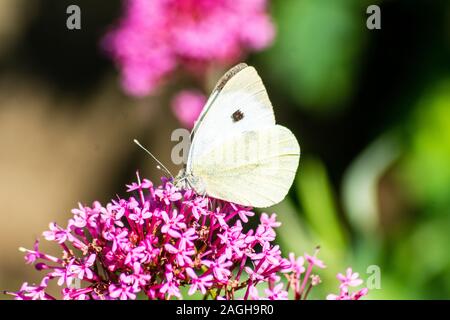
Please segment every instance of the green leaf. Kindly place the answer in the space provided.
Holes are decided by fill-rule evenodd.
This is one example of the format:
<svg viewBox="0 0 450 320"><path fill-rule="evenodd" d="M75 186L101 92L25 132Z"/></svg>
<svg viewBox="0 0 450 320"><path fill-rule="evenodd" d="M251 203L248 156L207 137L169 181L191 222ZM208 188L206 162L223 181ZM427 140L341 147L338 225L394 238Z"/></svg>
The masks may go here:
<svg viewBox="0 0 450 320"><path fill-rule="evenodd" d="M334 257L334 260L339 260L338 257L343 257L347 243L342 227L340 223L332 189L324 165L318 159L310 158L304 158L302 165L297 178L297 189L298 195L304 210L305 215L311 227L316 233L324 252L327 256Z"/></svg>
<svg viewBox="0 0 450 320"><path fill-rule="evenodd" d="M361 40L365 26L365 16L359 1L349 0L284 0L273 3L274 18L277 28L277 35L273 47L261 55L276 83L281 83L280 87L290 96L298 102L298 106L316 112L326 112L344 107L354 88L353 84L358 64L358 56L361 46Z"/></svg>

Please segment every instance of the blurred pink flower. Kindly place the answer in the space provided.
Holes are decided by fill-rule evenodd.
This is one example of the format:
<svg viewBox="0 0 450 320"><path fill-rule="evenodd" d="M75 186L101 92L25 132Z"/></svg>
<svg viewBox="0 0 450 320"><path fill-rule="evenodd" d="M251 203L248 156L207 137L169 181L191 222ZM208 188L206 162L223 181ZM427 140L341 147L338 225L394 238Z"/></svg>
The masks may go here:
<svg viewBox="0 0 450 320"><path fill-rule="evenodd" d="M260 50L269 45L274 37L274 28L266 9L267 0L248 0L244 1L224 0L125 0L125 11L117 26L110 31L104 39L103 44L120 69L123 87L127 93L137 96L143 96L153 92L163 79L179 65L188 67L192 65L214 63L228 64L241 57L248 50Z"/></svg>
<svg viewBox="0 0 450 320"><path fill-rule="evenodd" d="M305 253L305 257L308 263L312 265L316 266L320 268L326 268L325 264L321 260L316 257L316 254L312 256L309 255Z"/></svg>
<svg viewBox="0 0 450 320"><path fill-rule="evenodd" d="M189 129L193 127L195 122L201 111L207 99L201 92L193 90L184 90L179 93L173 98L172 103L172 110L175 115L181 124L185 127Z"/></svg>

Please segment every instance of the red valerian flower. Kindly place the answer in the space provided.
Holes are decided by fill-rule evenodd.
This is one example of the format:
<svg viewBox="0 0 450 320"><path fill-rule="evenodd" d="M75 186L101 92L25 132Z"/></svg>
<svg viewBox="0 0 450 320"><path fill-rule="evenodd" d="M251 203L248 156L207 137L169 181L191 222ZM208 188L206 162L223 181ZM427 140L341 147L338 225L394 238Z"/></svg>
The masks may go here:
<svg viewBox="0 0 450 320"><path fill-rule="evenodd" d="M62 257L56 257L42 252L36 241L33 250L21 248L25 255L25 261L44 274L40 285L30 285L25 282L17 292L7 292L17 299L30 300L35 299L98 300L147 298L152 299L182 298L181 288L186 287L189 295L202 294L204 298L223 299L305 299L312 287L320 284L320 277L311 273L315 267L324 268L324 263L317 258L317 252L312 256L296 257L290 253L289 259L283 258L279 246L272 244L276 237L276 229L280 224L274 215L260 215L260 224L251 229L246 223L255 213L249 208L195 194L192 190L180 190L165 178L160 186L155 186L148 179L141 180L138 175L138 182L127 185L129 192L137 194L126 199L118 198L103 206L97 201L91 206L80 205L73 211L66 228L51 222L50 230L43 233L46 240L53 242L62 249ZM345 275L337 276L341 283L341 294L334 298L345 299L358 299L367 293L367 288L350 294L347 287L360 284L358 277L350 268ZM47 293L48 281L55 281L61 288L59 297ZM282 279L286 278L288 282L284 283Z"/></svg>
<svg viewBox="0 0 450 320"><path fill-rule="evenodd" d="M188 70L193 69L205 69L206 65L231 63L250 51L258 51L270 45L274 37L274 27L267 11L267 0L247 0L243 1L227 0L124 0L125 10L118 23L104 38L103 45L120 70L123 88L127 93L137 96L142 96L152 93L165 79L172 72L180 66Z"/></svg>
<svg viewBox="0 0 450 320"><path fill-rule="evenodd" d="M341 282L339 287L340 291L338 295L334 294L329 294L327 297L328 300L358 300L364 296L368 294L368 288L363 288L355 292L351 293L348 287L355 287L360 286L363 282L363 280L359 278L359 273L353 273L352 268L347 268L345 275L339 273L336 278Z"/></svg>

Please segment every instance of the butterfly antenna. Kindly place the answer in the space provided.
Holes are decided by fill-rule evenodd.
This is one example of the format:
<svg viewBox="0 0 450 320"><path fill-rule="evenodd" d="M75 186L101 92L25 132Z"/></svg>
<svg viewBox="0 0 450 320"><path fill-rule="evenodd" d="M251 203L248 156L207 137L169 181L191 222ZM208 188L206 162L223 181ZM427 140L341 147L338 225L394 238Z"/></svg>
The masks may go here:
<svg viewBox="0 0 450 320"><path fill-rule="evenodd" d="M159 160L148 150L136 139L133 139L134 143L136 144L152 157L159 165L158 164L157 168L162 170L164 171L172 177L173 180L174 176L172 174Z"/></svg>

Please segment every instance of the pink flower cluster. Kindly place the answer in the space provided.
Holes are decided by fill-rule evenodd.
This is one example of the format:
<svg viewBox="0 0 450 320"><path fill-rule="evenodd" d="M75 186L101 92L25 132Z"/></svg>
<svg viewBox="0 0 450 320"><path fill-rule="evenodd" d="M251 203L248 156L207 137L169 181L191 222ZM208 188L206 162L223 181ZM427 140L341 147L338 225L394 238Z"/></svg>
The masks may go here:
<svg viewBox="0 0 450 320"><path fill-rule="evenodd" d="M142 96L149 94L161 83L166 76L180 66L190 69L213 63L228 64L239 58L245 51L262 49L270 44L274 35L274 28L266 9L266 0L248 0L242 1L224 0L125 0L125 11L117 26L108 33L104 40L104 46L115 61L121 71L123 88L131 95Z"/></svg>
<svg viewBox="0 0 450 320"><path fill-rule="evenodd" d="M339 289L340 291L338 295L334 294L329 294L327 297L328 300L359 300L363 296L367 295L368 291L368 288L363 288L355 292L350 292L349 287L355 287L360 286L363 282L363 280L359 278L359 273L355 272L354 274L352 268L348 268L345 275L340 273L336 276L340 283Z"/></svg>
<svg viewBox="0 0 450 320"><path fill-rule="evenodd" d="M56 242L62 249L62 257L57 257L41 252L37 241L32 249L24 249L26 262L45 273L39 285L24 283L18 292L8 292L18 299L120 299L124 300L140 298L159 299L182 298L181 288L186 287L188 296L198 292L206 298L219 299L287 299L290 293L294 299L306 299L312 287L320 283L320 276L311 274L314 268L325 268L323 262L316 257L317 253L312 256L306 254L297 258L291 253L289 259L283 258L279 246L272 244L276 236L275 229L280 226L275 215L261 214L258 226L254 229L245 225L255 213L248 208L206 197L197 196L192 190L180 190L164 178L162 185L155 187L147 178L141 181L138 174L138 181L126 186L133 195L126 199L118 198L103 206L96 201L91 207L81 205L72 211L73 215L66 227L51 223L48 231L42 233L46 240ZM49 295L47 288L50 280L54 280L61 288L61 297ZM347 274L342 281L342 288L356 284L354 276ZM363 294L349 296L358 300Z"/></svg>

